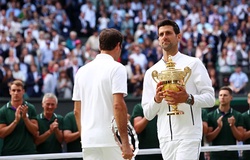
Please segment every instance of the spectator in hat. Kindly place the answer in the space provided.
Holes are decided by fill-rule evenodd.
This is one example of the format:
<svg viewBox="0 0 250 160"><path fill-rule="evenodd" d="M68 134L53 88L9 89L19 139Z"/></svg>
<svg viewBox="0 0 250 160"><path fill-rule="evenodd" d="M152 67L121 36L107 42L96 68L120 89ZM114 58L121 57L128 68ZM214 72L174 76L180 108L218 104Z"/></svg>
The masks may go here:
<svg viewBox="0 0 250 160"><path fill-rule="evenodd" d="M76 57L77 57L78 61L78 65L81 66L83 66L85 61L84 53L82 47L82 43L80 39L77 39L75 42L76 47L72 50L73 55Z"/></svg>

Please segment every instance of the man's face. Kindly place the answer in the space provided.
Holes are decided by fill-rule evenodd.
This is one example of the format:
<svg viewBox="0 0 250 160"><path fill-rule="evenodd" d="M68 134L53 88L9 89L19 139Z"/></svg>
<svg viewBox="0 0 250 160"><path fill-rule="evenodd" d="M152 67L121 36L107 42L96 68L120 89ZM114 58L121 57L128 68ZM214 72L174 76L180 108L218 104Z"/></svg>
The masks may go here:
<svg viewBox="0 0 250 160"><path fill-rule="evenodd" d="M25 92L23 88L21 86L13 85L15 84L11 85L10 90L9 88L9 93L11 96L11 100L14 101L18 101L22 100L23 96Z"/></svg>
<svg viewBox="0 0 250 160"><path fill-rule="evenodd" d="M42 104L43 110L44 108L44 113L45 115L49 114L53 114L56 108L57 108L57 104L55 99L53 98L46 98L44 102Z"/></svg>
<svg viewBox="0 0 250 160"><path fill-rule="evenodd" d="M229 91L225 90L221 90L219 93L219 99L220 105L225 106L225 105L229 105L232 99L232 95L230 95Z"/></svg>
<svg viewBox="0 0 250 160"><path fill-rule="evenodd" d="M172 26L162 26L161 28L160 26L158 33L159 31L159 36L158 41L159 39L159 44L162 48L163 50L168 51L173 48L177 47L180 37L177 35L175 33Z"/></svg>

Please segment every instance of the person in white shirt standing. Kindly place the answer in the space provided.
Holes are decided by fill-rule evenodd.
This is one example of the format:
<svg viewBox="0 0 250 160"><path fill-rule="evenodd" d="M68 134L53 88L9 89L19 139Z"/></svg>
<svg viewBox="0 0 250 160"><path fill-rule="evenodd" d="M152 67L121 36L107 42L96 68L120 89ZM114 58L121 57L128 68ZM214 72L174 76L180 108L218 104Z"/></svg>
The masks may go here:
<svg viewBox="0 0 250 160"><path fill-rule="evenodd" d="M181 39L181 34L178 26L173 20L163 20L158 23L158 36L159 44L163 51L163 58L145 72L142 99L142 104L144 115L147 120L151 120L156 116L158 116L157 124L160 147L162 154L164 160L198 160L200 151L202 135L202 122L201 115L202 113L201 108L213 107L215 102L214 91L212 84L207 71L202 62L197 58L191 57L183 54L178 51L178 45ZM152 76L152 72L155 70L159 72L166 70L166 63L169 57L167 56L172 56L172 60L176 64L176 68L182 69L187 66L191 69L191 74L185 86L177 86L179 91L163 90L163 82L155 83ZM166 115L171 109L170 105L175 105L178 104L178 108L185 113L181 115Z"/></svg>
<svg viewBox="0 0 250 160"><path fill-rule="evenodd" d="M121 54L123 37L121 33L114 29L105 29L100 33L99 46L101 53L97 55L94 60L81 67L76 73L72 99L74 102L74 111L78 128L81 134L81 140L83 152L83 160L101 160L116 159L114 160L132 159L133 153L129 143L127 131L127 110L124 96L127 95L127 77L126 68L121 63L117 62ZM122 142L121 150L115 140L111 128L111 122L113 115L116 121Z"/></svg>

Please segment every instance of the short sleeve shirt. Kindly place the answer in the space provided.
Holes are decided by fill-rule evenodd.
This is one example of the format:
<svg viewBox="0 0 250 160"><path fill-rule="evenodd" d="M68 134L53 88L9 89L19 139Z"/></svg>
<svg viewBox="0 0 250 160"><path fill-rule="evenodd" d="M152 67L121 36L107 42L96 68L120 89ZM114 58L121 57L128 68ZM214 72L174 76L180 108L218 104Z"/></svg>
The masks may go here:
<svg viewBox="0 0 250 160"><path fill-rule="evenodd" d="M37 152L40 153L61 153L62 151L62 145L57 139L55 134L53 133L42 143L37 146ZM55 120L56 118L59 125L59 130L62 130L63 128L63 116L59 115L58 115L54 113L51 119L49 120L45 118L43 113L41 113L37 115L38 124L39 128L39 134L41 135L45 133L46 131L50 129L50 124L52 124Z"/></svg>
<svg viewBox="0 0 250 160"><path fill-rule="evenodd" d="M33 140L33 136L28 130L24 123L23 119L21 119L11 134L10 134L3 139L3 143L2 154L3 156L10 155L18 155L31 154L35 154L36 152L35 144ZM0 124L4 124L9 125L14 121L16 109L12 107L10 102L9 102L3 106L0 110ZM36 110L34 106L26 101L24 101L24 104L28 106L28 111L27 115L29 119L37 120L36 119Z"/></svg>

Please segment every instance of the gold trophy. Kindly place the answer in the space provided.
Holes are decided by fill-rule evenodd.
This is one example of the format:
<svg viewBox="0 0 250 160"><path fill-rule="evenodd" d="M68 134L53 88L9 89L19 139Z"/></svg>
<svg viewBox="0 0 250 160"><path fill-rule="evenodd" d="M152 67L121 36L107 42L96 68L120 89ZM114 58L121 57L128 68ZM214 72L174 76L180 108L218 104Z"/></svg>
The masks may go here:
<svg viewBox="0 0 250 160"><path fill-rule="evenodd" d="M163 82L164 88L163 86L163 90L167 90L178 91L180 90L175 86L185 86L185 85L187 81L190 77L191 73L191 69L189 67L185 67L183 71L180 69L176 69L175 66L175 62L172 61L172 56L168 56L168 62L166 62L166 65L167 69L160 72L159 74L155 69L152 73L153 80L157 83L159 82ZM176 103L175 105L171 105L172 110L171 111L166 114L168 115L179 115L184 114L184 112L180 110L179 111ZM166 99L170 99L170 97L166 97Z"/></svg>

